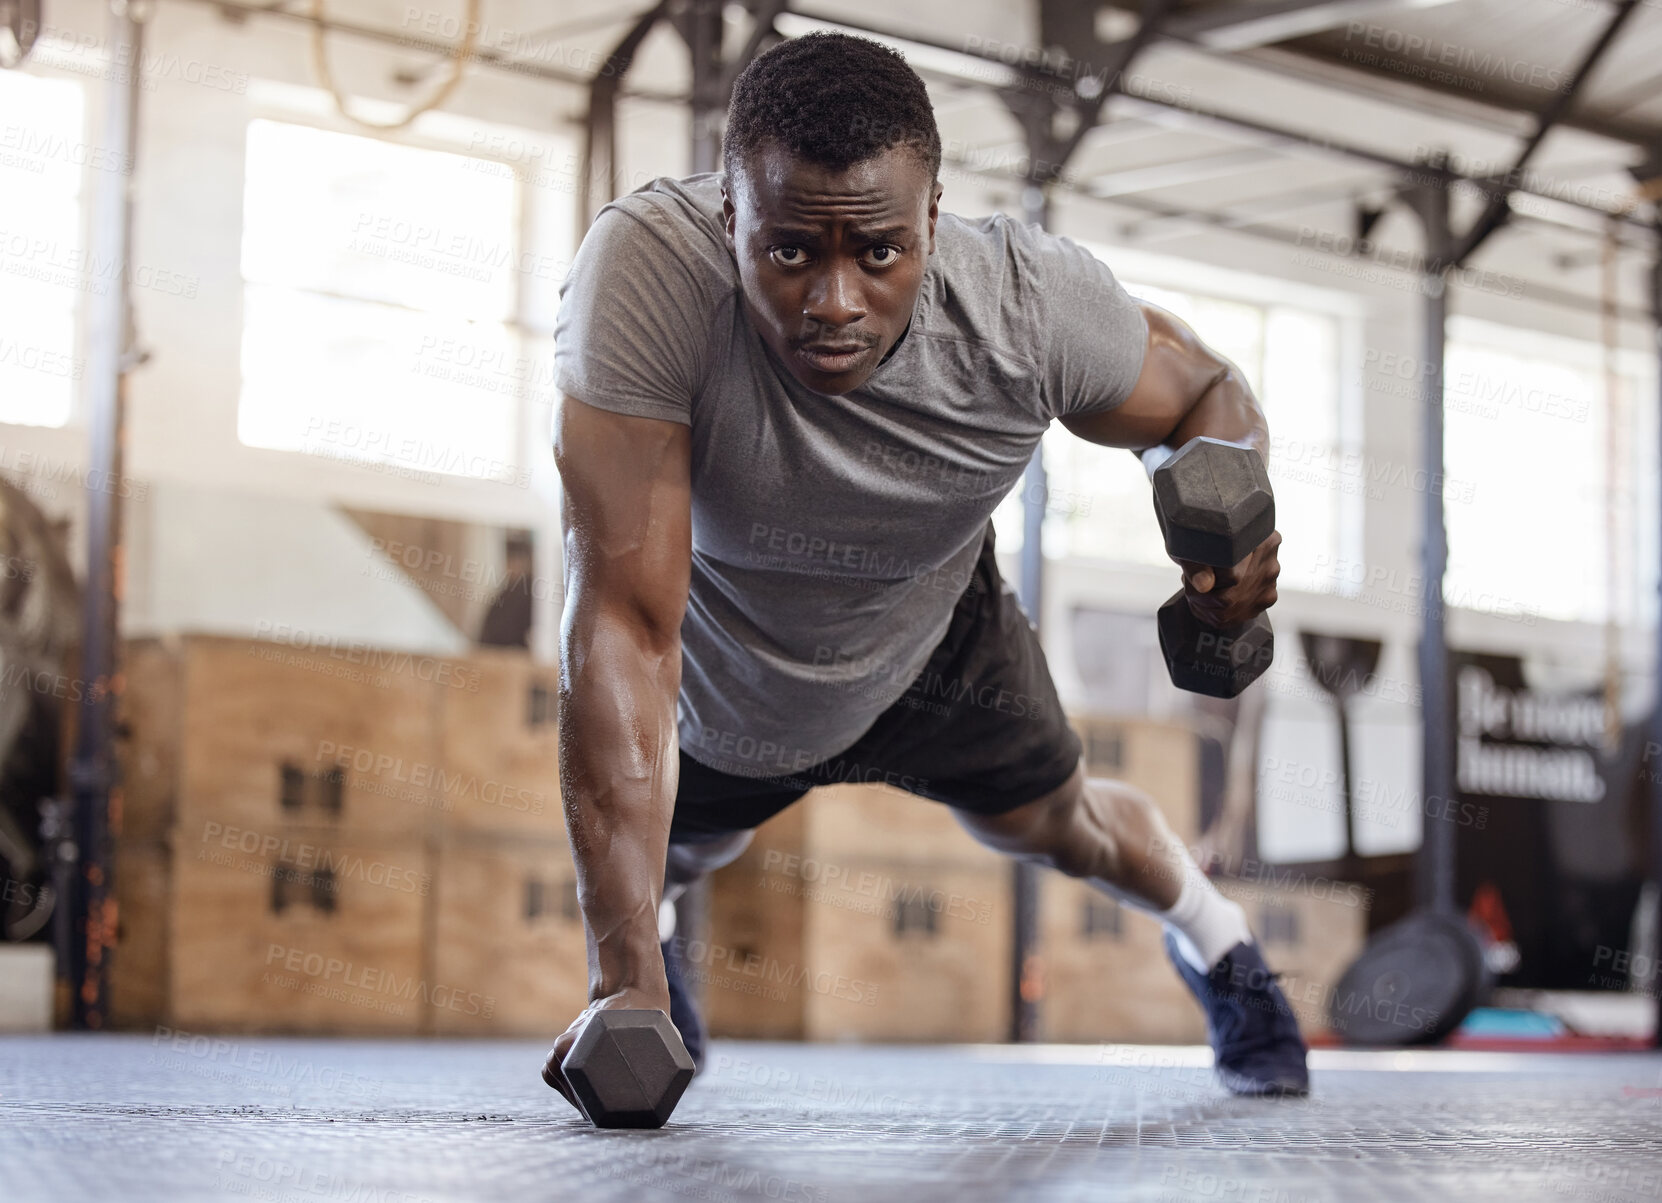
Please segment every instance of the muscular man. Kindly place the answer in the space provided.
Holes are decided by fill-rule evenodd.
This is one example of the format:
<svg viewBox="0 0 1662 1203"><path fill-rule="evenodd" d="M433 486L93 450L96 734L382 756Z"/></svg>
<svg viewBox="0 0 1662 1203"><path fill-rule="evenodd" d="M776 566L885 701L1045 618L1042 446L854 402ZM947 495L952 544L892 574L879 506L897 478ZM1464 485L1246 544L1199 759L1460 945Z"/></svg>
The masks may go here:
<svg viewBox="0 0 1662 1203"><path fill-rule="evenodd" d="M659 181L604 208L584 241L565 287L556 335L560 405L555 450L563 487L566 577L560 707L562 785L589 945L590 1007L665 1009L699 1061L704 1033L658 919L661 900L741 853L756 826L819 783L881 780L947 805L972 836L999 851L1076 876L1165 922L1171 959L1205 1007L1221 1081L1240 1094L1304 1094L1305 1044L1239 908L1216 892L1166 825L1154 800L1121 783L1085 777L1079 740L1066 724L1035 632L996 571L991 519L1053 419L1090 442L1142 452L1205 435L1268 449L1265 419L1238 372L1170 314L1132 301L1107 268L1071 241L998 217L971 221L939 213L941 144L923 83L898 55L868 40L819 33L776 46L742 72L730 104L723 173ZM1205 622L1234 625L1274 604L1278 534L1229 572L1184 566L1188 602ZM559 1067L576 1034L568 1028L546 1062L545 1080L572 1099ZM1031 707L979 705L987 687L1034 700Z"/></svg>

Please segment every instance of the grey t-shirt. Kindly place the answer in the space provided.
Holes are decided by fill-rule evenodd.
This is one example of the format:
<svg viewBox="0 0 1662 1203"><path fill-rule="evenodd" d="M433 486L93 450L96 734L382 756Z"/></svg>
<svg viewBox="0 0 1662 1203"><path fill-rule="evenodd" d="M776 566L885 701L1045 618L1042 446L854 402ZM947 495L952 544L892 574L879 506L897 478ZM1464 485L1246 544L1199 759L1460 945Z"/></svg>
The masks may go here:
<svg viewBox="0 0 1662 1203"><path fill-rule="evenodd" d="M709 767L747 778L795 773L845 751L911 683L944 633L977 559L989 515L1014 486L1052 418L1119 406L1140 374L1147 331L1140 309L1101 262L1070 240L998 216L971 221L943 213L911 324L897 347L862 388L837 398L801 386L765 344L745 313L737 267L723 235L718 174L656 181L602 209L582 244L565 284L556 329L556 384L562 395L608 411L691 424L692 558L678 714L682 750Z"/></svg>

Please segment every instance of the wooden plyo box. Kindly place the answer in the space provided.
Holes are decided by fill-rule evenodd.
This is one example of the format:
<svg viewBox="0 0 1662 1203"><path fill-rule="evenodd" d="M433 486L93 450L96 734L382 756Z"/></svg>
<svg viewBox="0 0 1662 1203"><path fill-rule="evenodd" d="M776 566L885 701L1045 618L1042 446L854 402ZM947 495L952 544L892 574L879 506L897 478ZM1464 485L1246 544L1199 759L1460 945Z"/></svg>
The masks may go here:
<svg viewBox="0 0 1662 1203"><path fill-rule="evenodd" d="M1221 879L1216 882L1222 892L1242 906L1270 968L1282 974L1281 986L1306 1033L1328 1029L1328 1005L1340 979L1365 945L1370 897L1366 889L1356 884L1321 878L1310 879L1266 867L1259 879Z"/></svg>
<svg viewBox="0 0 1662 1203"><path fill-rule="evenodd" d="M1191 846L1200 836L1200 741L1189 726L1152 720L1073 714L1068 719L1083 744L1087 776L1119 779L1151 796L1178 837Z"/></svg>
<svg viewBox="0 0 1662 1203"><path fill-rule="evenodd" d="M423 911L433 886L423 843L328 830L290 828L261 835L259 842L220 839L176 852L173 863L169 1023L202 1031L391 1034L417 1034L439 984L424 970Z"/></svg>
<svg viewBox="0 0 1662 1203"><path fill-rule="evenodd" d="M684 945L684 960L703 989L712 1033L750 1038L894 1041L979 1041L1004 1039L1009 1023L1011 921L1008 864L965 834L943 806L876 785L822 787L763 826L746 854L714 877L708 942Z"/></svg>
<svg viewBox="0 0 1662 1203"><path fill-rule="evenodd" d="M129 733L122 758L125 801L119 827L125 839L150 839L177 833L187 845L227 827L267 832L281 825L334 826L362 834L406 837L424 830L437 803L439 689L466 689L471 678L453 662L353 646L315 650L280 642L193 635L175 639L134 641L128 645L123 718Z"/></svg>
<svg viewBox="0 0 1662 1203"><path fill-rule="evenodd" d="M161 1024L212 1031L555 1034L583 1007L587 990L582 928L567 900L574 878L559 799L554 669L506 648L451 660L368 648L190 635L128 642L125 663L123 777L115 888L121 921L112 969L112 1017L125 1027Z"/></svg>
<svg viewBox="0 0 1662 1203"><path fill-rule="evenodd" d="M1043 967L1044 995L1040 1013L1043 1039L1059 1042L1203 1043L1206 1039L1204 1014L1164 952L1161 923L1122 905L1080 881L1049 872L1042 877L1040 901L1040 956Z"/></svg>
<svg viewBox="0 0 1662 1203"><path fill-rule="evenodd" d="M536 664L522 651L481 649L460 663L469 687L439 691L443 777L437 782L438 808L445 830L456 833L511 832L564 842L565 830L560 797L557 724L558 672L554 666Z"/></svg>
<svg viewBox="0 0 1662 1203"><path fill-rule="evenodd" d="M588 974L584 930L577 904L575 871L567 841L492 836L447 838L438 856L435 943L432 970L435 980L448 986L445 1005L432 1008L433 1029L437 1034L555 1036L588 1005Z"/></svg>

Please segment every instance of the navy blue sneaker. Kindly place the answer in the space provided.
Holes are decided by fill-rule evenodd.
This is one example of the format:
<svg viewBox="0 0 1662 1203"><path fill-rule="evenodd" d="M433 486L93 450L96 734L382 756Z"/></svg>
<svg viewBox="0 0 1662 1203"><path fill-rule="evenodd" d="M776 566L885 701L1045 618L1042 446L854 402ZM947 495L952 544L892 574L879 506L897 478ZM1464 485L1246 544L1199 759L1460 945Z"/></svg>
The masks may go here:
<svg viewBox="0 0 1662 1203"><path fill-rule="evenodd" d="M685 1046L694 1063L696 1074L701 1071L705 1057L706 1030L691 993L686 984L677 942L674 938L661 942L670 999L670 1017L682 1038Z"/></svg>
<svg viewBox="0 0 1662 1203"><path fill-rule="evenodd" d="M1294 1014L1277 982L1279 975L1269 970L1255 943L1238 943L1204 976L1179 953L1170 932L1164 937L1168 955L1205 1010L1210 1042L1214 1051L1216 1072L1223 1085L1233 1094L1251 1096L1305 1096L1309 1088L1305 1046Z"/></svg>

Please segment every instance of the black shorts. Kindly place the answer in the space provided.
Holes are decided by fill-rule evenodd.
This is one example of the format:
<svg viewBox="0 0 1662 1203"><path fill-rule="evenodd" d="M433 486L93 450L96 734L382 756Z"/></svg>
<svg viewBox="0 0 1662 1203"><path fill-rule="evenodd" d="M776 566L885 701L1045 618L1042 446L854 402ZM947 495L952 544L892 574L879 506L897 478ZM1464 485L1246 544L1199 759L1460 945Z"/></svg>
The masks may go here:
<svg viewBox="0 0 1662 1203"><path fill-rule="evenodd" d="M790 805L814 786L853 781L885 784L971 812L995 815L1035 800L1063 784L1079 764L1083 747L1064 717L1037 633L998 573L992 525L989 521L972 579L957 603L947 631L918 677L849 749L811 768L782 777L753 778L726 774L680 753L680 778L670 836L671 843L698 842L754 827Z"/></svg>

